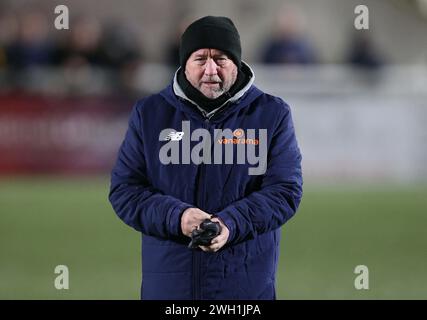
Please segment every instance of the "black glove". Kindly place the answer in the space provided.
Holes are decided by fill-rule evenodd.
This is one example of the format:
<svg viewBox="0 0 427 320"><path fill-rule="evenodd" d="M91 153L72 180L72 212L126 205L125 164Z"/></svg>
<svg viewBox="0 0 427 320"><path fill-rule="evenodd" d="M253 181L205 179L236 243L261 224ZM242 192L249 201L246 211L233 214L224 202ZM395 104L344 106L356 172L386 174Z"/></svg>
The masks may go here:
<svg viewBox="0 0 427 320"><path fill-rule="evenodd" d="M221 227L218 222L214 222L209 219L205 219L200 225L198 229L193 230L191 234L191 241L188 247L192 249L196 248L200 245L204 246L208 246L211 244L211 240L221 233Z"/></svg>

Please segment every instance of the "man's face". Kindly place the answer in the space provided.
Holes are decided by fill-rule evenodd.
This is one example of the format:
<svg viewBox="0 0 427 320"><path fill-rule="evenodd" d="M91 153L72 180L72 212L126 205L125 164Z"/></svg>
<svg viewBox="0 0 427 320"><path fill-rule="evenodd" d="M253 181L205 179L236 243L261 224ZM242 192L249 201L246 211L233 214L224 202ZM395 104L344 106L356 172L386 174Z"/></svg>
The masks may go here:
<svg viewBox="0 0 427 320"><path fill-rule="evenodd" d="M218 97L229 90L236 80L238 71L237 67L231 59L222 51L215 49L199 49L191 54L186 63L185 70L185 74L188 81L197 89L208 98L213 99Z"/></svg>

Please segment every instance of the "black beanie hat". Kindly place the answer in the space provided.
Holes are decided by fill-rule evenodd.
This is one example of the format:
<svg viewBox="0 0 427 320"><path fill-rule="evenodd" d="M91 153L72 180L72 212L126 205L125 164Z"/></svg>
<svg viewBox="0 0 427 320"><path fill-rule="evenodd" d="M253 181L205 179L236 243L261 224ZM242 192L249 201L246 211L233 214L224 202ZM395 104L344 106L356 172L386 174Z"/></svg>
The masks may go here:
<svg viewBox="0 0 427 320"><path fill-rule="evenodd" d="M180 52L180 61L181 67L185 67L186 62L191 54L198 49L207 48L217 49L225 52L239 69L241 65L241 46L239 33L231 19L223 17L206 16L197 20L188 26L181 37Z"/></svg>

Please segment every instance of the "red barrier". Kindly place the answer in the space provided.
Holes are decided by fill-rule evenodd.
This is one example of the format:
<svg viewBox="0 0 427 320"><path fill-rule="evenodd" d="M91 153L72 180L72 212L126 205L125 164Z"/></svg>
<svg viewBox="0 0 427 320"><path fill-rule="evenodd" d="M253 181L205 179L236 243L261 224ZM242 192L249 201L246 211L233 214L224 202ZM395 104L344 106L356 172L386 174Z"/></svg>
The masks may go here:
<svg viewBox="0 0 427 320"><path fill-rule="evenodd" d="M111 168L115 160L118 147L124 136L131 107L134 102L127 99L104 97L90 97L66 98L23 95L0 96L0 173L107 173Z"/></svg>

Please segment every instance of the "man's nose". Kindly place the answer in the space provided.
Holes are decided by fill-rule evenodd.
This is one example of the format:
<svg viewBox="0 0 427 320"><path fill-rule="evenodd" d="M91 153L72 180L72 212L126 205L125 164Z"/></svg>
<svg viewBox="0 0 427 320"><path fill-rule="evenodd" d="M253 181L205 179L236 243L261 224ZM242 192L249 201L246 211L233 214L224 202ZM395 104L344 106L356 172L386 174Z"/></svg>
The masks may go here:
<svg viewBox="0 0 427 320"><path fill-rule="evenodd" d="M215 75L217 74L217 70L218 66L212 58L208 58L206 64L205 70L205 74L209 76Z"/></svg>

